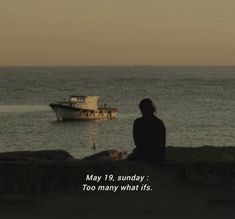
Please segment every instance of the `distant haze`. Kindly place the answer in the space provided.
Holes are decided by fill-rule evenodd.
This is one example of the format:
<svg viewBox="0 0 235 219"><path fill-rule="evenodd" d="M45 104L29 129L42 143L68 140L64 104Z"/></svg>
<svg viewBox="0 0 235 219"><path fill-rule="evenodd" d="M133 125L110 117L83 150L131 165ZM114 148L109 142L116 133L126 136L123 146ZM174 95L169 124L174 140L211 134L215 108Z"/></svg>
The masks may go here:
<svg viewBox="0 0 235 219"><path fill-rule="evenodd" d="M39 0L1 0L0 7L0 66L41 65L132 65L136 64L151 65L235 65L235 0L229 0Z"/></svg>

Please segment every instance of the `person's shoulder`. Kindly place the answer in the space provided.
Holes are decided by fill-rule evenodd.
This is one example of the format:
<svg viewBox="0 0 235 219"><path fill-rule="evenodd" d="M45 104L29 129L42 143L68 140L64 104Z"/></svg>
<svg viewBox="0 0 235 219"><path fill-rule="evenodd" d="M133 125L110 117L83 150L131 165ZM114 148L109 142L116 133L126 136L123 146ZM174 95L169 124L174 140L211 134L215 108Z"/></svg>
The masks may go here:
<svg viewBox="0 0 235 219"><path fill-rule="evenodd" d="M144 121L143 122L143 117L138 117L140 118L136 118L134 121L134 125L138 125L139 123L139 125L143 123Z"/></svg>
<svg viewBox="0 0 235 219"><path fill-rule="evenodd" d="M137 123L143 120L143 117L138 117L140 118L136 118L134 121L134 123Z"/></svg>
<svg viewBox="0 0 235 219"><path fill-rule="evenodd" d="M155 116L155 118L159 124L164 125L164 124L163 120Z"/></svg>

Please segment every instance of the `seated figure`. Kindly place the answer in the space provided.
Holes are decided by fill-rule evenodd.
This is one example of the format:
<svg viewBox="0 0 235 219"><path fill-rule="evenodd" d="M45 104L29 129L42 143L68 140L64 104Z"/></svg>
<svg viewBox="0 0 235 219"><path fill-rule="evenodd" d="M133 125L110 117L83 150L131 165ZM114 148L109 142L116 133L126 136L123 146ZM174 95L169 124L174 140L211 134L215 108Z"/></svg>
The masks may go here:
<svg viewBox="0 0 235 219"><path fill-rule="evenodd" d="M146 98L141 101L139 105L140 110L142 114L142 117L138 118L134 121L133 130L133 136L136 147L133 151L133 153L129 155L128 160L138 160L147 162L151 164L158 164L162 163L165 159L166 155L165 149L166 141L166 130L163 121L159 119L156 115L156 109L151 99Z"/></svg>

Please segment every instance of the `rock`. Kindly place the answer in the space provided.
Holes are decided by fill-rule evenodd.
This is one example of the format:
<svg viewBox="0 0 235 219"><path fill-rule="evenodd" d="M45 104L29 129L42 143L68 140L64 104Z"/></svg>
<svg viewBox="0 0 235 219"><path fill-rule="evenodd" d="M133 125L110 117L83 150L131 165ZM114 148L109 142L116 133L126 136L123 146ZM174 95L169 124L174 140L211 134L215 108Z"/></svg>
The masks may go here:
<svg viewBox="0 0 235 219"><path fill-rule="evenodd" d="M121 152L114 149L112 150L108 150L102 151L92 155L88 156L82 159L87 160L111 160L115 161L122 160L126 158L127 154L126 152Z"/></svg>
<svg viewBox="0 0 235 219"><path fill-rule="evenodd" d="M41 150L39 151L22 151L4 152L0 153L0 162L3 161L40 161L38 160L58 161L72 159L73 157L67 151L61 150Z"/></svg>
<svg viewBox="0 0 235 219"><path fill-rule="evenodd" d="M234 147L214 148L216 147L185 148L167 147L167 161L159 167L151 167L142 162L125 160L127 153L114 150L103 151L89 156L81 160L73 158L68 152L61 150L35 151L24 151L0 153L0 194L36 194L46 192L65 190L81 189L87 174L103 175L108 174L131 175L135 174L146 175L146 170L153 169L154 174L160 171L164 176L166 170L175 172L178 177L185 183L189 183L194 185L207 186L213 186L230 185L235 186L235 164L234 159L235 151Z"/></svg>
<svg viewBox="0 0 235 219"><path fill-rule="evenodd" d="M167 160L181 162L204 162L231 161L235 161L235 147L230 146L224 147L205 146L199 147L183 147L173 146L169 146L166 148L167 154Z"/></svg>

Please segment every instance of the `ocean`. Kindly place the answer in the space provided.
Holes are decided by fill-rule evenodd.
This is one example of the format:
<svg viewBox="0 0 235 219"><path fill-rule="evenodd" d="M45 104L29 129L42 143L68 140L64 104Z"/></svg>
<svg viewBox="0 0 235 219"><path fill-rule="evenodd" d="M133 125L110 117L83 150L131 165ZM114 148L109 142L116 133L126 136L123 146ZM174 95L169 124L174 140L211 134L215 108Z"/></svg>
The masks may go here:
<svg viewBox="0 0 235 219"><path fill-rule="evenodd" d="M113 149L131 151L134 147L132 136L132 128L134 119L141 116L138 107L140 100L147 97L151 98L157 107L157 115L165 122L167 133L167 145L175 146L196 147L206 145L219 146L235 146L235 67L168 67L138 66L126 67L0 67L0 151L59 149L66 150L74 156L80 158L107 149ZM108 121L64 122L57 122L54 112L48 107L51 102L67 99L71 95L97 95L101 97L100 102L108 106L118 108L118 114L117 119ZM96 146L95 152L93 148L94 142Z"/></svg>

